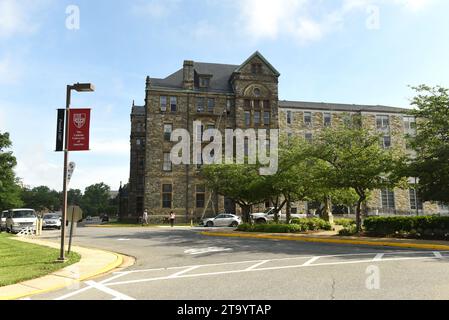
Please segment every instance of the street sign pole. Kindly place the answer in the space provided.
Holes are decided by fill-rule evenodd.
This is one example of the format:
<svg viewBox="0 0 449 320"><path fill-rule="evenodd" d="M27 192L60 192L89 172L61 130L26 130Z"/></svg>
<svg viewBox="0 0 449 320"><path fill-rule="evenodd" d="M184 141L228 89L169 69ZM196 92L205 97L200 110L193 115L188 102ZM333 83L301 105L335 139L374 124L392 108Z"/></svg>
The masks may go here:
<svg viewBox="0 0 449 320"><path fill-rule="evenodd" d="M70 232L69 243L68 250L68 254L70 254L71 250L73 234L75 213L75 206L73 206L72 211L71 223Z"/></svg>

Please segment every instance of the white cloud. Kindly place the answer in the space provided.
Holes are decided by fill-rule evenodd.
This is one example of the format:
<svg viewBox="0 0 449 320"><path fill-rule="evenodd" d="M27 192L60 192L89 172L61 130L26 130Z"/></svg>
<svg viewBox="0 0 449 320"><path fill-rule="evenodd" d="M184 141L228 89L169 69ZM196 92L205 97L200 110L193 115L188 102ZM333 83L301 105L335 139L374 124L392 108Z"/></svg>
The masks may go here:
<svg viewBox="0 0 449 320"><path fill-rule="evenodd" d="M152 0L148 2L141 2L132 6L132 12L137 15L146 16L155 19L164 18L171 14L172 11L176 10L180 1L181 0Z"/></svg>
<svg viewBox="0 0 449 320"><path fill-rule="evenodd" d="M33 14L37 8L37 4L44 3L41 1L39 2L27 0L18 1L16 0L0 0L0 38L7 38L19 34L27 34L34 33L38 28L38 24L33 19Z"/></svg>
<svg viewBox="0 0 449 320"><path fill-rule="evenodd" d="M405 8L415 12L421 11L423 9L427 7L434 2L436 2L433 0L394 0L394 3L404 7Z"/></svg>
<svg viewBox="0 0 449 320"><path fill-rule="evenodd" d="M21 73L21 68L18 63L17 63L12 59L10 55L5 55L7 56L0 57L0 84L3 85L15 84L19 82L20 77Z"/></svg>
<svg viewBox="0 0 449 320"><path fill-rule="evenodd" d="M129 156L130 152L130 142L124 139L120 140L115 139L113 140L100 139L98 140L93 140L90 147L92 155L98 155L102 156L107 155L120 155Z"/></svg>

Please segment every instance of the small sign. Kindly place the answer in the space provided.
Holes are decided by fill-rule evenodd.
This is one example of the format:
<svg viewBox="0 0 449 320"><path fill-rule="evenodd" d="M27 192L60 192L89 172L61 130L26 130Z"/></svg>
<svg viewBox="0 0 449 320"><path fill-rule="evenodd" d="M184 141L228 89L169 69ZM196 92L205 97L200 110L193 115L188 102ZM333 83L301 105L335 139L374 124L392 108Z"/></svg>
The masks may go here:
<svg viewBox="0 0 449 320"><path fill-rule="evenodd" d="M65 109L58 109L57 118L57 122L56 141L56 152L60 152L63 151L64 145L64 141L65 113Z"/></svg>
<svg viewBox="0 0 449 320"><path fill-rule="evenodd" d="M69 109L69 132L68 151L88 151L89 149L90 120L91 109Z"/></svg>
<svg viewBox="0 0 449 320"><path fill-rule="evenodd" d="M70 183L70 181L73 175L74 171L76 167L76 166L75 162L70 162L68 168L67 178L67 182Z"/></svg>
<svg viewBox="0 0 449 320"><path fill-rule="evenodd" d="M77 222L83 219L83 212L81 208L78 206L68 206L67 209L67 221L71 222L71 221ZM73 216L73 220L72 221L72 216Z"/></svg>

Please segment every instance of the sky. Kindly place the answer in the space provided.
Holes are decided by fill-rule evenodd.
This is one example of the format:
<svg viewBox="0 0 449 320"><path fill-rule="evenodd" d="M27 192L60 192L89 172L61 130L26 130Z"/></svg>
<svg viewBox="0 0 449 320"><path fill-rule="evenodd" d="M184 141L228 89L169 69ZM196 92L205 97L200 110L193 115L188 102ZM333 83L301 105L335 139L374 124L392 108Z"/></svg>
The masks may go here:
<svg viewBox="0 0 449 320"><path fill-rule="evenodd" d="M9 132L13 143L13 151L18 161L16 172L24 184L31 187L45 185L57 190L62 190L63 153L55 153L56 109L65 107L65 86L78 82L92 82L97 87L94 93L72 93L72 107L92 108L91 133L91 151L71 153L70 158L77 166L69 187L83 189L89 185L103 181L117 191L121 181L127 183L129 176L129 153L130 113L132 101L144 105L145 76L164 78L181 68L184 60L219 63L240 64L258 49L281 74L279 88L280 99L306 101L383 105L407 107L414 93L409 86L424 84L449 87L449 19L445 16L449 10L449 1L443 0L116 0L0 0L0 132Z"/></svg>

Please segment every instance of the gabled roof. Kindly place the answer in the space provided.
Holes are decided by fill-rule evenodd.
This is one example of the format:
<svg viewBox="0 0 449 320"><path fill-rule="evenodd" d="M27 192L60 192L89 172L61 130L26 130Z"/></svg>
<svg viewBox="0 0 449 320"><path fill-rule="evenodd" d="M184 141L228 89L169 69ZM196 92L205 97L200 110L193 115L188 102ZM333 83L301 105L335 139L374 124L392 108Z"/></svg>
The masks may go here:
<svg viewBox="0 0 449 320"><path fill-rule="evenodd" d="M297 101L291 101L279 100L279 108L286 108L306 110L330 111L351 112L366 112L389 113L394 113L403 114L408 112L411 110L407 109L387 106L375 105L362 105L348 104L326 103L309 102Z"/></svg>
<svg viewBox="0 0 449 320"><path fill-rule="evenodd" d="M275 75L279 77L280 75L280 74L265 58L259 51L257 51L249 57L246 61L241 64L235 72L241 72L242 69L252 60L256 57L257 57L263 61Z"/></svg>

